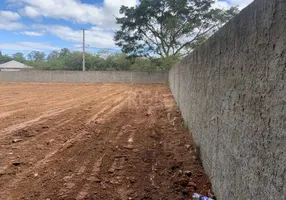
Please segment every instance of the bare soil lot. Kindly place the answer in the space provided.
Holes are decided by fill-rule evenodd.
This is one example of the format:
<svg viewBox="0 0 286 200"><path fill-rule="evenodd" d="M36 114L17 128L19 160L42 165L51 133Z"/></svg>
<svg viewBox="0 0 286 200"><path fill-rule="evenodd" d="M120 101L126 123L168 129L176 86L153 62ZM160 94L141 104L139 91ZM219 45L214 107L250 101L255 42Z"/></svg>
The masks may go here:
<svg viewBox="0 0 286 200"><path fill-rule="evenodd" d="M33 199L54 200L58 199L139 200L163 200L190 199L194 191L208 195L211 185L198 160L191 136L184 127L182 119L171 94L167 86L159 84L100 84L18 83L0 83L0 200Z"/></svg>

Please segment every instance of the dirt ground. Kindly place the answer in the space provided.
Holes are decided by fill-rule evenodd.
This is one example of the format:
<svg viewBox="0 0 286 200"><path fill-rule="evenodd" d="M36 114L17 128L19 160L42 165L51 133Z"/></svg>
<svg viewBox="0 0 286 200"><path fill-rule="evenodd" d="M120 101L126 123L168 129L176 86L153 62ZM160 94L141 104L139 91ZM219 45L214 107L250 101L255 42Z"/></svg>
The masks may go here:
<svg viewBox="0 0 286 200"><path fill-rule="evenodd" d="M191 195L196 192L211 196L210 189L211 185L196 155L196 151L191 136L184 127L182 119L168 87L160 84L101 84L15 83L0 83L0 199L7 200L17 199L54 200L60 199L69 200L75 199L122 200L164 200L191 199Z"/></svg>

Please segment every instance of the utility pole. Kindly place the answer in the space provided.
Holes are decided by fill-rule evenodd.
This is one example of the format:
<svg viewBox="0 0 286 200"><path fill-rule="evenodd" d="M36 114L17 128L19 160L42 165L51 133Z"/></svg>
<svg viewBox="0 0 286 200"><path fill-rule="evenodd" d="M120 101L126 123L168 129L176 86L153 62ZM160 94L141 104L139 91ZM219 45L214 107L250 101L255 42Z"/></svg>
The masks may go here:
<svg viewBox="0 0 286 200"><path fill-rule="evenodd" d="M83 31L83 50L82 54L83 58L83 64L82 62L83 65L82 70L85 71L86 71L85 64L85 30L87 29L82 29Z"/></svg>

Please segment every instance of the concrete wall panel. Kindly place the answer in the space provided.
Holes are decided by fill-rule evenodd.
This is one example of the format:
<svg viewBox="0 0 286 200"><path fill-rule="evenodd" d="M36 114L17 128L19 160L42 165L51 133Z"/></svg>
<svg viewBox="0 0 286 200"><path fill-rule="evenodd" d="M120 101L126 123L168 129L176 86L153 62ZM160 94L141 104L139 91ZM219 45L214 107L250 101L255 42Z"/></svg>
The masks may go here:
<svg viewBox="0 0 286 200"><path fill-rule="evenodd" d="M166 80L168 80L168 74L163 72L153 72L155 73L150 73L150 81L152 82L167 83ZM162 77L165 77L163 80Z"/></svg>
<svg viewBox="0 0 286 200"><path fill-rule="evenodd" d="M132 72L132 82L138 83L142 82L146 83L150 83L151 82L151 78L150 73L146 72Z"/></svg>
<svg viewBox="0 0 286 200"><path fill-rule="evenodd" d="M170 87L172 91L199 149L203 164L212 181L214 191L219 200L272 199L286 199L286 87L286 0L256 0L202 45L170 70L169 75Z"/></svg>
<svg viewBox="0 0 286 200"><path fill-rule="evenodd" d="M89 72L80 72L81 76L80 74L81 78L81 82L88 82L86 83L98 82L98 76L96 71L91 71Z"/></svg>
<svg viewBox="0 0 286 200"><path fill-rule="evenodd" d="M51 71L51 77L50 81L53 82L66 82L65 73L65 71Z"/></svg>
<svg viewBox="0 0 286 200"><path fill-rule="evenodd" d="M97 79L98 82L113 82L114 76L114 72L109 72L101 71L103 72L98 71L97 74L98 78Z"/></svg>
<svg viewBox="0 0 286 200"><path fill-rule="evenodd" d="M52 77L51 76L51 72L49 71L34 71L34 78L35 76L34 82L50 82Z"/></svg>
<svg viewBox="0 0 286 200"><path fill-rule="evenodd" d="M0 81L6 81L15 82L13 81L22 82L87 82L91 83L102 82L140 83L168 83L168 72L161 73L153 72L150 73L146 72L132 72L102 71L92 71L88 72L70 71L21 71L19 72L0 72Z"/></svg>
<svg viewBox="0 0 286 200"><path fill-rule="evenodd" d="M10 72L7 72L3 73L5 72L0 72L0 77L2 81L15 82L16 72L12 72L14 73Z"/></svg>
<svg viewBox="0 0 286 200"><path fill-rule="evenodd" d="M131 75L133 75L129 72L113 72L113 81L116 82L126 83L127 82L131 82Z"/></svg>

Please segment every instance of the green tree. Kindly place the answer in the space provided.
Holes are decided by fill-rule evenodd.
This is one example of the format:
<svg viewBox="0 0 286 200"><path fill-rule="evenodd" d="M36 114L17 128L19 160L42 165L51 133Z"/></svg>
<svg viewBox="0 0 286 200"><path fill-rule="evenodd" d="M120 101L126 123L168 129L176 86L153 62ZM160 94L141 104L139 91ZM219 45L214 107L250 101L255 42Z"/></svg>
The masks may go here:
<svg viewBox="0 0 286 200"><path fill-rule="evenodd" d="M44 52L36 51L32 51L32 52L28 54L28 59L34 61L43 61L41 62L45 61L45 58L46 56Z"/></svg>
<svg viewBox="0 0 286 200"><path fill-rule="evenodd" d="M122 6L119 12L125 16L117 18L117 24L121 26L121 29L116 32L115 39L117 45L122 48L122 52L135 56L144 56L153 57L158 55L162 58L165 58L171 55L185 54L189 52L204 41L216 30L223 24L232 18L238 11L237 7L233 7L227 10L215 9L211 8L215 0L141 0L139 5L135 7L130 7Z"/></svg>
<svg viewBox="0 0 286 200"><path fill-rule="evenodd" d="M24 54L20 52L18 52L12 55L12 57L13 59L19 62L22 62L22 64L25 60Z"/></svg>
<svg viewBox="0 0 286 200"><path fill-rule="evenodd" d="M138 58L134 58L134 61L131 67L131 70L136 71L154 71L156 70L156 66L154 64L151 60L152 59L149 59L145 57L136 57Z"/></svg>
<svg viewBox="0 0 286 200"><path fill-rule="evenodd" d="M47 60L49 61L53 61L59 59L60 53L59 52L54 50L55 51L53 51L48 55Z"/></svg>
<svg viewBox="0 0 286 200"><path fill-rule="evenodd" d="M71 54L71 52L68 48L64 48L60 50L59 56L60 58L64 58Z"/></svg>
<svg viewBox="0 0 286 200"><path fill-rule="evenodd" d="M175 54L177 55L172 55L167 57L163 59L164 58L152 58L151 60L153 64L156 68L154 69L157 71L167 71L171 69L177 62L179 62L181 55L179 54Z"/></svg>
<svg viewBox="0 0 286 200"><path fill-rule="evenodd" d="M1 52L0 57L0 64L2 64L10 61L13 59L9 56L7 55L3 55Z"/></svg>
<svg viewBox="0 0 286 200"><path fill-rule="evenodd" d="M101 57L101 56L97 54L93 55L90 54L90 56L87 56L86 60L88 64L87 65L87 70L106 70L105 61L105 59Z"/></svg>
<svg viewBox="0 0 286 200"><path fill-rule="evenodd" d="M64 68L62 69L69 70L82 70L82 53L80 52L71 52L65 56L64 61Z"/></svg>
<svg viewBox="0 0 286 200"><path fill-rule="evenodd" d="M112 49L106 48L104 49L100 49L97 53L96 55L98 55L103 58L105 59L109 56L113 55L114 54Z"/></svg>
<svg viewBox="0 0 286 200"><path fill-rule="evenodd" d="M130 60L127 55L119 53L117 53L115 54L109 55L105 60L105 68L106 70L121 71L125 71L129 70L129 69L132 64L131 58Z"/></svg>
<svg viewBox="0 0 286 200"><path fill-rule="evenodd" d="M38 60L28 60L24 62L26 63L25 64L34 68L34 69L41 70L51 70L49 64L47 62Z"/></svg>

